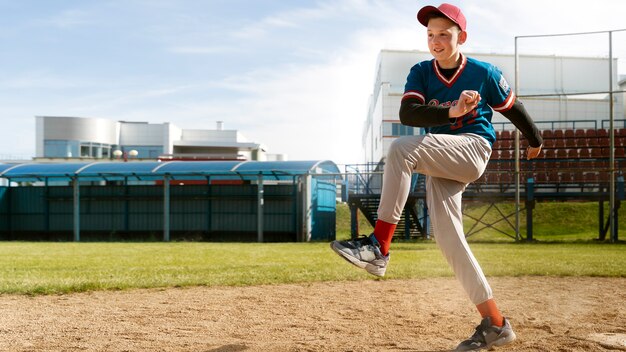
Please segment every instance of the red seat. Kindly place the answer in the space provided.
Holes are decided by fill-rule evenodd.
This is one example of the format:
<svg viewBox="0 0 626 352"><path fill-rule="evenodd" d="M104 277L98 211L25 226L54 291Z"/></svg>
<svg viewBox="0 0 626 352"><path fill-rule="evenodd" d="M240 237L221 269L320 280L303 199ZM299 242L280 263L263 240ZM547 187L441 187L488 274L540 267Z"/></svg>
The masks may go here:
<svg viewBox="0 0 626 352"><path fill-rule="evenodd" d="M579 151L579 156L581 159L590 158L591 156L590 150L587 148L581 148Z"/></svg>
<svg viewBox="0 0 626 352"><path fill-rule="evenodd" d="M579 157L579 153L578 149L574 149L576 148L572 149L568 149L567 152L567 158L574 159L578 159Z"/></svg>
<svg viewBox="0 0 626 352"><path fill-rule="evenodd" d="M558 172L554 171L552 171L547 173L547 179L548 183L559 183L559 176Z"/></svg>
<svg viewBox="0 0 626 352"><path fill-rule="evenodd" d="M554 148L555 146L555 140L553 139L544 139L543 147L546 148Z"/></svg>
<svg viewBox="0 0 626 352"><path fill-rule="evenodd" d="M557 129L553 131L554 138L558 139L560 138L564 138L564 131L560 129Z"/></svg>
<svg viewBox="0 0 626 352"><path fill-rule="evenodd" d="M586 133L584 129L576 129L574 134L576 138L585 138L585 133Z"/></svg>
<svg viewBox="0 0 626 352"><path fill-rule="evenodd" d="M556 158L556 154L555 149L546 149L545 152L545 158L548 159L552 159Z"/></svg>
<svg viewBox="0 0 626 352"><path fill-rule="evenodd" d="M564 132L564 137L567 138L573 138L575 137L575 133L573 129L565 129Z"/></svg>
<svg viewBox="0 0 626 352"><path fill-rule="evenodd" d="M587 129L585 133L586 133L586 137L589 138L595 138L597 135L596 130L592 129Z"/></svg>
<svg viewBox="0 0 626 352"><path fill-rule="evenodd" d="M501 132L501 139L510 139L512 138L511 133L509 130L504 130L502 131Z"/></svg>
<svg viewBox="0 0 626 352"><path fill-rule="evenodd" d="M565 146L568 148L574 148L578 147L578 143L577 139L572 137L573 138L569 138L565 139Z"/></svg>
<svg viewBox="0 0 626 352"><path fill-rule="evenodd" d="M560 183L573 183L573 174L570 172L561 172L560 177Z"/></svg>
<svg viewBox="0 0 626 352"><path fill-rule="evenodd" d="M591 148L591 157L596 158L602 158L602 152L601 148L597 147L595 148Z"/></svg>
<svg viewBox="0 0 626 352"><path fill-rule="evenodd" d="M584 176L584 181L587 183L597 183L598 181L598 176L596 172L585 172L583 178Z"/></svg>
<svg viewBox="0 0 626 352"><path fill-rule="evenodd" d="M543 129L542 134L543 139L549 139L553 138L553 134L552 130L544 130Z"/></svg>
<svg viewBox="0 0 626 352"><path fill-rule="evenodd" d="M591 147L595 147L599 146L599 143L597 138L595 137L590 137L586 139L587 146Z"/></svg>
<svg viewBox="0 0 626 352"><path fill-rule="evenodd" d="M565 139L555 139L555 148L565 148Z"/></svg>
<svg viewBox="0 0 626 352"><path fill-rule="evenodd" d="M605 129L598 129L596 132L597 137L608 137L608 131Z"/></svg>

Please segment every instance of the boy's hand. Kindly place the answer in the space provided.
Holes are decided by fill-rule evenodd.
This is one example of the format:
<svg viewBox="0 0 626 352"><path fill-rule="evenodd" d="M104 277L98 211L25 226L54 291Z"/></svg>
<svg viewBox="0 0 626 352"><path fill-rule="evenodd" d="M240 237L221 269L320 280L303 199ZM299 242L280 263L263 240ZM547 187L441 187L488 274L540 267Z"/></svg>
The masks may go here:
<svg viewBox="0 0 626 352"><path fill-rule="evenodd" d="M456 105L450 107L449 113L449 117L454 118L458 117L463 116L470 112L476 108L481 99L480 94L476 91L468 90L464 90L460 95Z"/></svg>
<svg viewBox="0 0 626 352"><path fill-rule="evenodd" d="M542 148L541 144L539 147L535 147L529 146L527 148L527 160L530 160L536 158L540 153Z"/></svg>

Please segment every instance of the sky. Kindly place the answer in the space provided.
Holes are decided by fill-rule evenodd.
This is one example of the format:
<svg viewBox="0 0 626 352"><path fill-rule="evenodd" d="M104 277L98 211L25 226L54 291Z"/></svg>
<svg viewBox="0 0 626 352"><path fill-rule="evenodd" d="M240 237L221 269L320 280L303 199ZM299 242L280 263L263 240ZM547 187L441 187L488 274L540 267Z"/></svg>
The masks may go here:
<svg viewBox="0 0 626 352"><path fill-rule="evenodd" d="M361 138L373 84L378 53L384 49L427 50L425 28L416 21L416 12L423 6L441 3L401 0L94 0L0 0L0 158L31 158L35 152L35 116L95 117L121 121L170 122L184 129L214 129L217 121L223 121L225 129L236 129L250 141L264 144L269 153L286 154L289 160L332 160L339 164L362 163ZM468 40L462 51L513 54L515 36L626 29L626 0L569 1L507 0L449 1L462 8L468 22ZM543 46L578 55L596 55L608 57L608 35L540 40L523 48L530 52ZM614 33L614 55L626 57L626 32ZM626 62L620 59L620 74L626 74Z"/></svg>

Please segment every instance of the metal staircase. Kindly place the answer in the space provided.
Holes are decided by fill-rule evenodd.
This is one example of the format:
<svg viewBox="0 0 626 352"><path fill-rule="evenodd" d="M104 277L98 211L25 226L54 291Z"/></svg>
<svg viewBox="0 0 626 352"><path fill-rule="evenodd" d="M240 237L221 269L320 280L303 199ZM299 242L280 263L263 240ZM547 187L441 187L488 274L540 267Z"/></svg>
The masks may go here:
<svg viewBox="0 0 626 352"><path fill-rule="evenodd" d="M350 171L351 179L347 182L349 183L347 202L351 211L352 221L352 238L359 235L358 227L357 229L359 209L373 228L377 219L377 211L380 201L380 196L382 185L382 164L379 164L374 170L363 172L356 169ZM414 175L412 187L412 191L409 196L400 220L397 225L394 237L408 239L422 239L429 238L428 227L428 219L425 208L425 192L424 177L419 175Z"/></svg>

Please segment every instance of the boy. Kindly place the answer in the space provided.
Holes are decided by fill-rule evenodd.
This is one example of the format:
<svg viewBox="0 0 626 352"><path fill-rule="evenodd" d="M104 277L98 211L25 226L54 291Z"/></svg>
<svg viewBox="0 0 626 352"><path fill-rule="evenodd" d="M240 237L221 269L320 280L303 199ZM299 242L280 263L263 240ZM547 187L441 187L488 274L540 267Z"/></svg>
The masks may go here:
<svg viewBox="0 0 626 352"><path fill-rule="evenodd" d="M466 19L458 7L444 3L438 7L424 6L417 14L418 21L427 27L428 47L434 59L416 64L408 75L399 115L403 125L429 128L427 135L399 137L390 145L385 165L381 197L376 225L372 235L349 241L333 241L331 248L344 259L374 275L384 276L389 257L389 248L394 231L409 193L412 173L417 172L426 175L427 203L437 243L464 289L483 319L472 336L458 345L457 350L477 350L508 344L516 338L508 320L502 316L493 298L492 291L479 265L466 242L462 222L461 195L467 185L480 177L485 170L495 138L495 132L491 123L492 109L499 112L512 121L528 140L527 159L538 157L543 142L539 131L501 73L495 66L466 57L458 49L467 40Z"/></svg>

